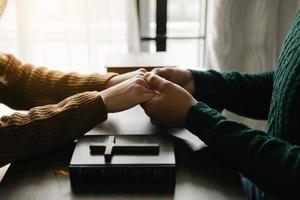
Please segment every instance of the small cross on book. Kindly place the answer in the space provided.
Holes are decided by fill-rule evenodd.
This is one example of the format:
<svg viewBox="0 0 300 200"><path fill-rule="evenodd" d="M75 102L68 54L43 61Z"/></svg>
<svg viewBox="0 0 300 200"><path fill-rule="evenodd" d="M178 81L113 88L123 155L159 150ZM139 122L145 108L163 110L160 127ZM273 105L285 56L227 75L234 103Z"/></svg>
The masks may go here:
<svg viewBox="0 0 300 200"><path fill-rule="evenodd" d="M116 144L116 137L114 136L109 136L107 143L98 143L90 144L89 146L91 155L92 154L102 154L104 153L105 162L110 162L113 154L126 154L124 153L131 154L158 154L159 152L159 144L135 143L137 144Z"/></svg>

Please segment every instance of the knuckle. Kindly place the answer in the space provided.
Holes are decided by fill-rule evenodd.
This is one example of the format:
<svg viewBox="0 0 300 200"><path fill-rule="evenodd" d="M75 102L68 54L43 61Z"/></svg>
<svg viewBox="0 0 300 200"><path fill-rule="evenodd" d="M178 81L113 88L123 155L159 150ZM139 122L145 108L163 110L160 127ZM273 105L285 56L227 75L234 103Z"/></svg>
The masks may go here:
<svg viewBox="0 0 300 200"><path fill-rule="evenodd" d="M135 83L139 85L141 85L145 82L144 81L143 77L139 76L137 76L135 80Z"/></svg>
<svg viewBox="0 0 300 200"><path fill-rule="evenodd" d="M138 76L142 76L146 73L144 72L140 72L139 71Z"/></svg>
<svg viewBox="0 0 300 200"><path fill-rule="evenodd" d="M136 81L136 83L140 85L144 85L145 81L143 77L139 77Z"/></svg>
<svg viewBox="0 0 300 200"><path fill-rule="evenodd" d="M162 70L159 68L155 68L151 71L156 74L160 72Z"/></svg>
<svg viewBox="0 0 300 200"><path fill-rule="evenodd" d="M137 70L139 71L137 72L141 72L144 73L148 71L144 68L141 68Z"/></svg>
<svg viewBox="0 0 300 200"><path fill-rule="evenodd" d="M136 71L136 75L139 76L145 76L143 75L147 72L143 70L141 70L140 69Z"/></svg>
<svg viewBox="0 0 300 200"><path fill-rule="evenodd" d="M155 74L156 74L162 77L167 78L171 72L172 69L171 68L167 68L163 67L165 68L157 68Z"/></svg>
<svg viewBox="0 0 300 200"><path fill-rule="evenodd" d="M151 82L155 80L155 76L152 74L148 77L148 81L150 81Z"/></svg>
<svg viewBox="0 0 300 200"><path fill-rule="evenodd" d="M157 68L157 70L156 74L163 77L167 75L169 72L169 68L162 67L164 68Z"/></svg>

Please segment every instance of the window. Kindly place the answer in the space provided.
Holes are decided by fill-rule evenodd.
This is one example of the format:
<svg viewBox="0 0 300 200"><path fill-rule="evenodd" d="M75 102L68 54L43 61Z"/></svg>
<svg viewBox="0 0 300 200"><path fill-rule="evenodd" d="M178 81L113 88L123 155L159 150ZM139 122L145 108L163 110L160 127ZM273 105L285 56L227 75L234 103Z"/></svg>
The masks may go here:
<svg viewBox="0 0 300 200"><path fill-rule="evenodd" d="M164 37L166 43L164 51L184 58L185 67L203 66L205 51L206 27L206 20L207 4L206 0L191 0L187 1L177 0L159 0L155 1L151 0L140 0L140 22L141 30L142 50L151 52L155 52L157 49L157 42L159 41L158 37ZM165 32L160 35L157 34L157 23L165 20L164 17L166 17ZM162 7L166 7L163 14L156 9L162 9Z"/></svg>
<svg viewBox="0 0 300 200"><path fill-rule="evenodd" d="M39 65L47 66L49 68L64 71L77 71L82 73L94 71L104 71L105 56L110 53L128 53L129 45L130 30L128 29L129 19L128 13L131 13L133 8L128 7L132 1L118 0L25 0L9 0L7 9L0 20L0 51L12 53L19 57L24 61Z"/></svg>
<svg viewBox="0 0 300 200"><path fill-rule="evenodd" d="M140 43L141 51L156 52L157 22L165 25L165 33L161 38L165 43L165 51L182 58L184 67L202 66L204 61L205 35L206 0L191 0L187 1L177 0L66 0L9 0L6 11L0 20L0 51L14 54L19 57L25 62L29 62L35 65L42 65L52 69L64 71L77 71L82 73L97 72L105 72L104 66L106 55L126 53L130 52L132 43ZM160 15L165 16L165 21L160 18L156 19L157 8L160 8ZM134 23L138 19L134 14L139 15L140 26ZM138 33L140 29L140 38Z"/></svg>

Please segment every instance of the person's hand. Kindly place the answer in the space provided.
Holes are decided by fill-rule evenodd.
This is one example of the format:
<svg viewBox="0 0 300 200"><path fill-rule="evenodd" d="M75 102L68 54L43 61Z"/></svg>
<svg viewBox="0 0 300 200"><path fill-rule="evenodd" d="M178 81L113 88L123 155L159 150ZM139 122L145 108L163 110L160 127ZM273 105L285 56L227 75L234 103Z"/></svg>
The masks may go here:
<svg viewBox="0 0 300 200"><path fill-rule="evenodd" d="M142 104L146 114L151 118L152 123L158 125L178 127L182 127L185 125L185 121L186 115L191 106L197 102L192 96L191 94L181 87L163 78L162 78L155 74L151 73L146 73L145 77L149 85L154 89L158 91L158 94L156 95L150 100Z"/></svg>
<svg viewBox="0 0 300 200"><path fill-rule="evenodd" d="M191 94L194 95L195 91L195 86L193 78L190 70L185 69L171 68L156 68L151 71L152 72L172 82L177 84L182 87L186 90Z"/></svg>
<svg viewBox="0 0 300 200"><path fill-rule="evenodd" d="M149 86L143 75L137 75L121 83L100 92L99 93L109 113L122 111L130 108L138 104L144 103L145 102L152 98L156 95L156 92L151 88Z"/></svg>
<svg viewBox="0 0 300 200"><path fill-rule="evenodd" d="M142 75L142 76L147 72L144 68L140 68L140 69L134 71L119 75L115 76L108 80L107 85L106 83L106 88L109 88L120 83L133 77L138 75Z"/></svg>

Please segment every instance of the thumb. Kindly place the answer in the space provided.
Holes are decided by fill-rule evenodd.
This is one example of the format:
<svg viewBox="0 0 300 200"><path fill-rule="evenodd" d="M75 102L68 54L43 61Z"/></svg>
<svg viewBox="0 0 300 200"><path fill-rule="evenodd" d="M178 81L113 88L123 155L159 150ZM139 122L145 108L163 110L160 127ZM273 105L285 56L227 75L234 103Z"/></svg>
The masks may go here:
<svg viewBox="0 0 300 200"><path fill-rule="evenodd" d="M150 86L154 89L159 91L163 91L164 89L165 84L170 82L165 79L155 74L151 73L146 73L145 75L145 79L146 79L149 85Z"/></svg>
<svg viewBox="0 0 300 200"><path fill-rule="evenodd" d="M162 67L164 68L156 68L151 71L152 73L157 74L157 75L162 77L166 79L168 79L168 77L170 73L170 69L168 68Z"/></svg>

